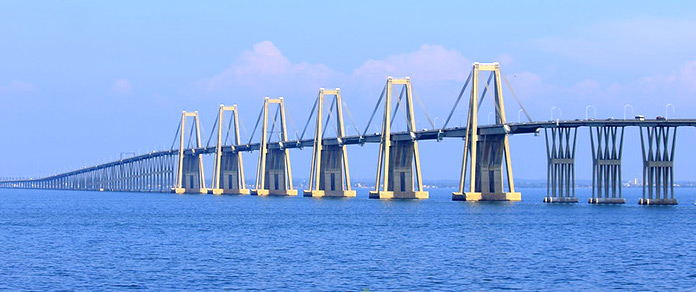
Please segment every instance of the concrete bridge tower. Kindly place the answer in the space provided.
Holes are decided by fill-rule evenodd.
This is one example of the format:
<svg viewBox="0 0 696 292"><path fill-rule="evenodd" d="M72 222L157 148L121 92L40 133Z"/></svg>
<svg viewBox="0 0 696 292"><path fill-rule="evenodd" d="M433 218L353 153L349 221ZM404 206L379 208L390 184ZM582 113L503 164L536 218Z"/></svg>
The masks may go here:
<svg viewBox="0 0 696 292"><path fill-rule="evenodd" d="M243 161L241 153L237 148L241 143L239 129L239 114L236 104L231 106L220 105L218 116L217 133L217 138L211 190L212 194L218 195L223 194L246 195L251 192L246 188L245 183ZM231 121L234 125L233 131L234 139L234 145L225 147L222 136L224 123L224 111L232 111L232 116ZM227 128L228 134L231 129Z"/></svg>
<svg viewBox="0 0 696 292"><path fill-rule="evenodd" d="M342 143L345 136L342 107L342 100L339 87L334 90L326 90L321 87L318 97L316 111L317 115L316 122L312 158L312 162L309 185L309 189L303 192L305 197L356 197L356 191L351 189L350 177L348 163L346 146ZM326 123L327 127L335 104L336 112L336 143L325 144L323 137L326 129L323 125L324 116L323 112L324 108L324 100L325 96L333 96Z"/></svg>
<svg viewBox="0 0 696 292"><path fill-rule="evenodd" d="M388 77L385 89L384 115L381 134L375 189L369 193L369 198L388 199L425 199L429 198L429 193L423 190L423 186L418 145L415 134L416 129L413 104L412 88L410 78L396 79ZM411 140L392 141L391 126L393 121L391 109L392 101L392 90L394 85L403 85L394 113L395 114L404 92L406 96L405 113L408 130Z"/></svg>
<svg viewBox="0 0 696 292"><path fill-rule="evenodd" d="M263 122L261 140L259 146L259 156L256 177L256 181L255 188L251 191L251 195L264 196L270 195L275 196L297 196L297 190L293 186L290 159L288 149L284 147L284 143L288 141L287 133L285 108L283 98L271 99L266 97L264 101L264 106L262 112ZM278 115L280 115L280 124L281 130L279 147L272 147L268 143L270 137L273 133L269 133L268 124L268 112L270 104L274 104L278 105L270 132L275 128L275 124L278 119Z"/></svg>
<svg viewBox="0 0 696 292"><path fill-rule="evenodd" d="M463 160L459 187L459 191L452 194L452 200L481 201L521 201L521 193L515 192L513 175L512 171L508 136L509 128L506 124L506 119L499 63L481 63L475 62L472 69L472 86L468 113ZM479 133L478 122L479 100L477 100L479 87L479 72L492 72L494 77L494 84L495 124L502 125L503 131L496 133ZM507 176L508 190L504 190L504 180L502 168L504 162ZM465 193L465 185L467 170L469 168L469 190ZM484 83L486 90L488 85Z"/></svg>
<svg viewBox="0 0 696 292"><path fill-rule="evenodd" d="M202 152L197 153L196 149L202 146L201 142L200 125L198 112L189 112L183 111L181 119L179 133L180 140L178 154L178 163L176 175L175 184L173 191L178 194L189 193L197 193L206 194L207 190L205 184L204 169L203 167ZM185 151L185 129L187 116L194 118L194 125L192 131L195 129L196 141L196 147L189 152Z"/></svg>

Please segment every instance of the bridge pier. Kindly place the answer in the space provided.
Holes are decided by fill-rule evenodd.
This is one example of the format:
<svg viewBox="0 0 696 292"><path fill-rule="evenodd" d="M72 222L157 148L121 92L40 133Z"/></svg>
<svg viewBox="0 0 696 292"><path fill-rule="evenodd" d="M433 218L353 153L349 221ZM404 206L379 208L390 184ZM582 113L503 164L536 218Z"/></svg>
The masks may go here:
<svg viewBox="0 0 696 292"><path fill-rule="evenodd" d="M414 189L414 171L413 173L415 151L416 143L409 141L395 141L389 148L389 152L388 156L392 158L389 161L388 169L385 170L386 174L386 185L384 189L370 192L369 197L375 199L427 199L429 195L428 191L423 191L421 181L416 181L418 184L418 189ZM419 171L419 165L416 170ZM418 180L418 176L415 178Z"/></svg>
<svg viewBox="0 0 696 292"><path fill-rule="evenodd" d="M643 196L639 201L639 205L675 205L679 203L674 197L674 159L677 126L641 126L640 129L643 163Z"/></svg>
<svg viewBox="0 0 696 292"><path fill-rule="evenodd" d="M189 154L185 155L184 154L181 181L178 188L175 189L175 193L179 194L190 193L206 194L207 190L205 184L203 175L202 160L201 154Z"/></svg>
<svg viewBox="0 0 696 292"><path fill-rule="evenodd" d="M383 119L376 180L374 191L370 191L369 198L374 199L425 199L429 198L429 192L423 190L418 143L415 139L415 121L410 78L400 79L395 79L388 77L385 89L384 120ZM393 85L403 85L402 93L398 99L394 114L398 109L399 103L405 91L406 95L405 115L408 131L412 137L412 141L392 141L391 133L392 115L391 109Z"/></svg>
<svg viewBox="0 0 696 292"><path fill-rule="evenodd" d="M624 204L625 200L622 196L622 172L621 165L624 131L624 127L620 126L598 126L596 127L590 127L590 132L593 160L593 185L592 198L590 198L588 203L593 204Z"/></svg>
<svg viewBox="0 0 696 292"><path fill-rule="evenodd" d="M317 101L317 114L312 159L312 164L310 174L309 189L303 192L305 197L356 197L356 191L351 189L350 177L347 156L347 151L346 146L341 143L342 139L345 135L342 108L342 100L339 87L334 90L326 90L321 87ZM323 137L325 129L323 129L323 119L324 99L325 95L334 96L327 120L327 126L334 106L332 105L336 105L336 127L337 145L324 145Z"/></svg>
<svg viewBox="0 0 696 292"><path fill-rule="evenodd" d="M479 72L484 71L491 72L495 84L494 88L495 118L498 125L506 125L506 119L501 80L500 68L498 63L481 63L475 62L472 69L472 87L467 118L467 126L459 188L458 192L452 193L452 200L459 201L521 201L521 194L515 191L510 155L509 141L508 136L509 128L504 126L505 133L479 134L478 121L479 101L477 100L479 88ZM508 186L508 191L504 191L503 162L505 164ZM469 168L469 192L464 192L467 170ZM482 101L488 88L485 89L481 97Z"/></svg>
<svg viewBox="0 0 696 292"><path fill-rule="evenodd" d="M192 149L190 154L185 152L185 126L187 117L192 117L194 120L194 127L196 134L196 147L200 149L201 145L200 125L198 112L189 112L183 111L179 130L180 136L180 141L178 159L178 165L175 186L172 191L178 194L193 193L207 194L207 190L205 183L202 153L196 153L196 149ZM123 186L128 187L127 183Z"/></svg>
<svg viewBox="0 0 696 292"><path fill-rule="evenodd" d="M216 195L224 194L237 195L246 195L250 194L250 190L245 187L243 166L241 152L223 152L220 158L220 168L214 179L217 180L212 184L218 188L212 189L212 193Z"/></svg>
<svg viewBox="0 0 696 292"><path fill-rule="evenodd" d="M287 137L286 116L283 98L273 99L266 97L264 101L264 107L262 112L263 120L261 140L259 148L259 157L256 176L256 182L255 187L251 192L252 195L261 196L297 196L297 190L293 188L290 159L288 149L283 147L283 143L288 140ZM277 104L278 107L274 119L274 127L279 113L281 126L280 148L270 148L268 143L269 135L273 135L268 130L268 110L270 104Z"/></svg>
<svg viewBox="0 0 696 292"><path fill-rule="evenodd" d="M546 142L547 156L547 194L543 201L546 203L577 203L578 200L575 194L575 170L574 166L577 132L577 127L556 127L550 129L550 135L551 141L549 144L549 129L544 128Z"/></svg>
<svg viewBox="0 0 696 292"><path fill-rule="evenodd" d="M229 106L220 105L218 114L217 135L217 140L213 173L213 177L211 193L215 195L227 194L236 195L246 195L251 192L247 189L245 185L243 161L241 153L236 150L236 146L241 144L239 132L239 122L237 105ZM224 142L222 138L224 114L225 111L232 111L233 116L231 122L234 121L234 146L229 146L232 151L224 152Z"/></svg>

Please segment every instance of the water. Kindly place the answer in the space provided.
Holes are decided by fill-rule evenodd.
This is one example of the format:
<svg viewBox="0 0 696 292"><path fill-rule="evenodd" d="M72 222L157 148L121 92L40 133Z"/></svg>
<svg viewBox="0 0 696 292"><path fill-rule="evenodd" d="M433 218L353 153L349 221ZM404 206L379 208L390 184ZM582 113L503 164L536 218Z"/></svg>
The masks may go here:
<svg viewBox="0 0 696 292"><path fill-rule="evenodd" d="M679 188L676 193L682 205L666 207L637 206L638 189L625 189L628 204L621 206L590 206L585 203L587 190L578 190L582 203L574 205L549 205L541 203L544 189L521 189L524 201L515 203L475 203L450 201L449 190L431 190L431 199L422 201L384 201L367 199L366 190L360 190L356 199L279 198L128 193L22 190L0 190L0 289L15 290L223 290L360 291L367 288L371 291L447 291L508 289L531 290L605 290L623 287L633 291L674 289L685 290L696 288L696 208L693 204L694 189Z"/></svg>

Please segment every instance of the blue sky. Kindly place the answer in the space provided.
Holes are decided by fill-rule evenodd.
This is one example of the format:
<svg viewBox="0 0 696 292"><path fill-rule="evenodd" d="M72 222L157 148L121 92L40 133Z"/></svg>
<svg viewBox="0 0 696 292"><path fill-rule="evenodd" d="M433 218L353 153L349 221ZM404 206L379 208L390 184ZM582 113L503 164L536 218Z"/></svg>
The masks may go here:
<svg viewBox="0 0 696 292"><path fill-rule="evenodd" d="M265 96L284 96L295 128L303 126L319 87L340 87L360 129L364 127L387 76L412 76L415 90L441 125L474 61L486 62L497 61L535 120L549 120L552 106L562 109L562 119L584 118L587 104L597 108L597 117L623 117L624 104L632 104L635 114L664 115L667 102L675 105L674 118L696 117L696 10L693 3L677 1L499 1L451 2L396 1L390 2L357 1L334 3L323 1L228 1L197 3L186 1L0 1L0 103L3 138L0 147L0 175L43 175L117 158L121 152L141 152L170 147L181 110L200 110L205 134L209 133L218 104L238 104L249 132ZM423 142L425 178L457 179L463 141ZM517 178L534 179L545 177L544 137L512 137L513 168ZM694 129L686 128L679 131L676 178L696 181ZM354 178L374 177L376 146L350 148ZM638 131L627 130L624 179L640 176ZM578 178L590 178L589 135L581 129L577 169ZM296 177L307 177L309 150L292 152ZM517 120L517 106L506 92L509 121ZM247 173L254 172L254 155L248 155ZM429 127L421 114L418 127ZM466 109L457 111L460 120Z"/></svg>

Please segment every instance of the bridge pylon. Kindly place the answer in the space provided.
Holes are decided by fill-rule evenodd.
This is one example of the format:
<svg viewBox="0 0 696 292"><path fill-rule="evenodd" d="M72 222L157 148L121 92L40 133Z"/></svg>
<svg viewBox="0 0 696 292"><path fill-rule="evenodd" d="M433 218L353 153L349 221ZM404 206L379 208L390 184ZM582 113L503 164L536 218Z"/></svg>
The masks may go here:
<svg viewBox="0 0 696 292"><path fill-rule="evenodd" d="M350 177L346 146L341 142L345 134L342 107L342 100L339 87L334 90L326 90L322 87L317 98L316 114L317 112L309 185L309 189L304 191L304 197L356 197L356 191L351 189ZM324 100L326 96L333 96L332 103L329 109L328 116L326 120L327 126L335 105L336 113L336 142L326 146L323 137L326 130L323 124L324 118Z"/></svg>
<svg viewBox="0 0 696 292"><path fill-rule="evenodd" d="M246 188L245 183L243 161L241 153L237 148L241 143L239 129L239 112L236 104L231 106L225 106L221 104L219 108L218 116L217 135L217 142L216 146L212 180L211 193L215 195L225 194L240 195L246 195L251 192ZM226 147L223 140L224 112L229 111L232 113L231 121L234 125L233 131L234 139L234 144ZM228 133L233 129L227 129Z"/></svg>
<svg viewBox="0 0 696 292"><path fill-rule="evenodd" d="M176 194L193 193L207 194L207 189L205 185L204 169L203 167L202 152L197 153L196 149L202 147L198 112L189 112L183 111L181 119L179 133L180 140L178 154L178 162L175 183L173 190ZM189 154L185 149L185 130L187 117L191 117L195 120L192 130L195 129L196 141L196 146Z"/></svg>
<svg viewBox="0 0 696 292"><path fill-rule="evenodd" d="M575 160L577 133L577 127L565 127L561 126L550 129L551 135L548 128L544 128L547 154L547 194L542 201L548 203L577 203L578 200L575 194L575 169L574 164Z"/></svg>
<svg viewBox="0 0 696 292"><path fill-rule="evenodd" d="M624 127L620 126L606 126L589 127L590 132L593 160L593 191L588 203L593 204L624 204L625 200L622 196L622 172L621 165L624 131Z"/></svg>
<svg viewBox="0 0 696 292"><path fill-rule="evenodd" d="M259 156L257 168L255 188L251 192L252 195L263 196L297 196L297 190L293 186L289 150L282 145L288 140L286 122L286 115L284 101L282 97L275 99L271 99L266 97L264 101L264 106L262 112L263 122L261 140L259 146ZM272 132L279 115L280 115L280 124L281 130L279 147L270 148L268 142L272 133L269 133L268 124L268 112L270 104L274 104L278 105L271 129Z"/></svg>
<svg viewBox="0 0 696 292"><path fill-rule="evenodd" d="M384 115L383 119L379 152L375 189L369 193L369 198L380 199L425 199L429 198L429 193L423 189L418 142L415 138L416 129L414 111L412 89L410 78L396 79L388 76L385 91ZM392 89L394 85L402 85L402 93L406 93L405 115L409 134L413 138L409 141L392 141L391 135L392 115ZM400 94L395 107L399 106L402 94Z"/></svg>
<svg viewBox="0 0 696 292"><path fill-rule="evenodd" d="M515 191L511 162L508 136L509 128L506 124L506 119L502 88L501 76L499 63L481 63L475 62L472 67L472 85L469 105L462 167L458 192L452 194L452 200L481 201L521 201L521 194ZM477 98L479 87L479 72L492 72L494 77L494 85L495 123L502 126L505 131L501 133L479 134L478 121L479 102ZM504 161L507 176L508 190L504 190L502 166ZM465 193L465 185L467 174L467 168L470 169L469 178L469 190Z"/></svg>
<svg viewBox="0 0 696 292"><path fill-rule="evenodd" d="M674 197L674 157L676 142L677 126L641 126L640 131L643 162L643 193L642 197L639 201L639 205L677 205L678 201Z"/></svg>

